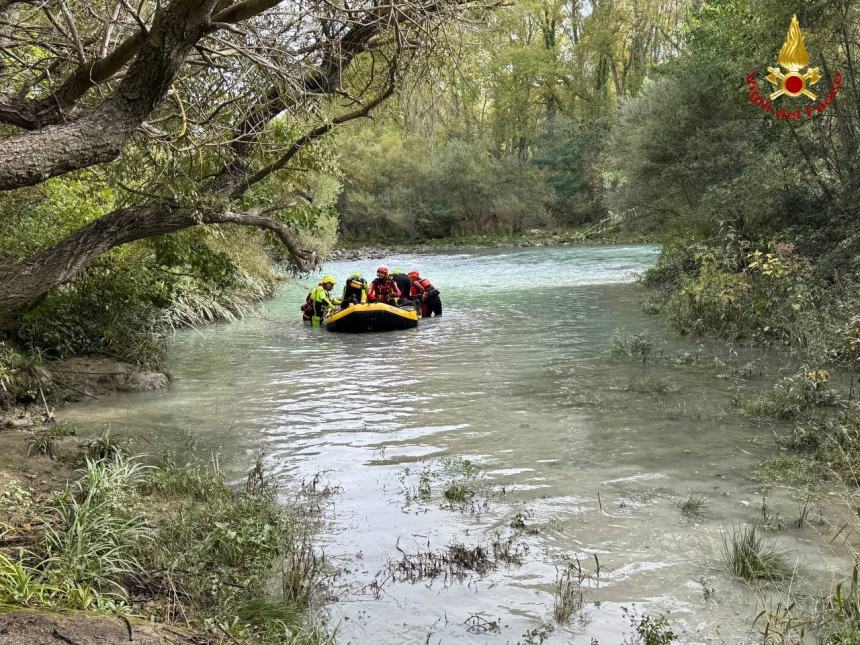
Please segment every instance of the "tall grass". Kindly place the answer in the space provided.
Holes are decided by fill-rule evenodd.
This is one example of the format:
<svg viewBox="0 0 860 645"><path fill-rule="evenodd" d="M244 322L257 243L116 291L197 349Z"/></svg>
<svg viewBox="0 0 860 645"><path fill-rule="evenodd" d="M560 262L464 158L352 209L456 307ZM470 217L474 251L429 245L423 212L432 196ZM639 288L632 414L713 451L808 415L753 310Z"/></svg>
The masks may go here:
<svg viewBox="0 0 860 645"><path fill-rule="evenodd" d="M115 460L87 461L83 477L72 487L55 496L46 507L47 514L54 519L44 533L45 558L43 565L49 572L49 577L61 588L74 591L78 607L85 610L92 603L98 605L98 597L104 594L125 600L127 596L124 585L127 578L135 576L142 568L136 556L140 542L153 539L153 533L142 514L136 510L133 498L134 487L143 474L143 466L118 455Z"/></svg>
<svg viewBox="0 0 860 645"><path fill-rule="evenodd" d="M28 506L28 521L39 529L21 538L32 544L32 549L0 554L0 603L19 606L143 613L154 620L179 623L206 632L212 630L230 639L266 643L323 643L331 641L320 614L315 611L326 578L324 559L314 550L306 522L277 501L277 491L259 465L252 472L253 484L237 491L226 485L219 471L196 463L177 466L166 460L151 468L116 451L107 451L109 458L86 459L79 479L44 502Z"/></svg>

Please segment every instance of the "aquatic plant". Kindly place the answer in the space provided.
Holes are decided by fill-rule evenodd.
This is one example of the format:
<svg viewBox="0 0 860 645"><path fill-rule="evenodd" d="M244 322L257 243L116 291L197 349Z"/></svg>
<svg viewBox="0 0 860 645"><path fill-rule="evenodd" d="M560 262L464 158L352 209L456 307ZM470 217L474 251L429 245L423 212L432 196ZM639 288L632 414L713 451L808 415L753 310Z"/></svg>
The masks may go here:
<svg viewBox="0 0 860 645"><path fill-rule="evenodd" d="M754 523L743 526L733 526L730 533L724 530L721 537L721 559L723 566L727 572L736 577L750 582L758 580L782 580L787 578L791 575L792 571L783 554L777 551L773 545L767 543L760 533L758 525Z"/></svg>
<svg viewBox="0 0 860 645"><path fill-rule="evenodd" d="M668 379L660 378L649 374L632 378L625 389L629 392L652 395L659 397L664 395L677 389L676 385Z"/></svg>
<svg viewBox="0 0 860 645"><path fill-rule="evenodd" d="M501 634L501 619L488 619L478 612L469 616L464 622L466 626L466 631L471 634Z"/></svg>
<svg viewBox="0 0 860 645"><path fill-rule="evenodd" d="M490 488L486 482L482 469L471 460L455 456L448 456L425 465L418 474L418 484L408 484L412 472L409 467L404 468L401 475L402 488L407 504L417 501L423 502L430 501L433 497L433 488L440 490L444 506L458 510L471 510L476 511L487 504Z"/></svg>
<svg viewBox="0 0 860 645"><path fill-rule="evenodd" d="M481 575L485 574L497 568L501 562L508 564L521 564L522 558L527 551L527 547L518 547L515 543L515 535L504 541L497 535L488 547L480 544L468 546L462 543L454 543L441 550L433 551L428 544L426 550L420 549L413 553L409 553L400 548L398 542L397 549L402 555L400 561L389 563L389 574L395 580L413 582L424 579L433 579L440 577L446 579L461 580L471 572Z"/></svg>
<svg viewBox="0 0 860 645"><path fill-rule="evenodd" d="M677 635L672 630L669 625L667 616L663 614L645 615L635 625L635 630L642 645L667 645L677 640Z"/></svg>
<svg viewBox="0 0 860 645"><path fill-rule="evenodd" d="M799 455L784 455L760 464L753 471L752 478L766 486L782 485L803 487L807 488L814 485L821 480L823 474L819 464L811 458Z"/></svg>
<svg viewBox="0 0 860 645"><path fill-rule="evenodd" d="M583 578L581 567L566 566L557 576L554 591L553 618L560 624L566 624L570 619L573 613L582 609L584 602L584 591L582 586Z"/></svg>
<svg viewBox="0 0 860 645"><path fill-rule="evenodd" d="M610 340L609 352L610 356L617 358L627 358L640 360L641 362L645 363L651 355L654 345L654 341L647 332L631 332L624 330L616 330L613 334Z"/></svg>
<svg viewBox="0 0 860 645"><path fill-rule="evenodd" d="M81 455L84 460L95 460L95 461L115 458L128 455L128 451L123 442L119 440L111 433L111 429L107 428L102 434L92 439L81 446Z"/></svg>
<svg viewBox="0 0 860 645"><path fill-rule="evenodd" d="M506 538L502 538L497 532L493 538L490 545L493 554L493 558L498 562L503 562L507 564L521 565L530 548L525 543L517 544L518 534L514 533Z"/></svg>
<svg viewBox="0 0 860 645"><path fill-rule="evenodd" d="M707 499L694 493L690 493L690 495L685 499L677 503L678 510L688 519L694 520L702 517L707 506Z"/></svg>
<svg viewBox="0 0 860 645"><path fill-rule="evenodd" d="M810 642L825 643L829 645L853 645L860 642L860 586L858 586L858 570L855 564L849 581L840 581L829 593L816 597L780 598L775 607L769 607L761 611L754 621L754 625L760 625L759 630L765 643L791 643Z"/></svg>
<svg viewBox="0 0 860 645"><path fill-rule="evenodd" d="M458 481L451 484L446 488L443 494L446 500L453 503L460 504L465 503L475 495L474 490L465 482Z"/></svg>
<svg viewBox="0 0 860 645"><path fill-rule="evenodd" d="M554 592L553 616L556 622L561 625L566 624L574 613L581 610L585 602L585 593L592 579L600 580L600 564L596 553L594 557L595 565L595 571L592 575L584 570L581 562L578 558L564 557L564 566L560 569L556 568L557 573Z"/></svg>

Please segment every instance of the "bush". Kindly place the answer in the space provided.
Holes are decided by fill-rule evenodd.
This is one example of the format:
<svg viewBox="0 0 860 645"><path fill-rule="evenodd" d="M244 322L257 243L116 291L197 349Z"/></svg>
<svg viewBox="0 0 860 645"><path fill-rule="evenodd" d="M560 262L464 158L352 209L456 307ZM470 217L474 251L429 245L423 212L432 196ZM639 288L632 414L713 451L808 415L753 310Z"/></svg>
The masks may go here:
<svg viewBox="0 0 860 645"><path fill-rule="evenodd" d="M28 402L37 400L39 390L50 382L50 374L46 367L42 353L38 350L26 351L17 348L6 341L0 340L0 407L19 401L24 401Z"/></svg>
<svg viewBox="0 0 860 645"><path fill-rule="evenodd" d="M850 361L857 353L846 328L857 301L852 286L825 286L817 282L810 261L798 254L793 243L769 242L755 250L751 242L740 240L730 230L707 245L666 245L654 268L643 273L642 283L659 291L661 302L656 307L680 333L696 335L712 334L733 340L748 339L802 350L812 359L826 361Z"/></svg>
<svg viewBox="0 0 860 645"><path fill-rule="evenodd" d="M834 405L837 398L836 392L829 386L829 373L824 369L812 370L804 367L792 376L786 377L774 385L769 394L755 397L738 399L738 404L744 411L753 416L769 416L784 419L794 418L817 408Z"/></svg>

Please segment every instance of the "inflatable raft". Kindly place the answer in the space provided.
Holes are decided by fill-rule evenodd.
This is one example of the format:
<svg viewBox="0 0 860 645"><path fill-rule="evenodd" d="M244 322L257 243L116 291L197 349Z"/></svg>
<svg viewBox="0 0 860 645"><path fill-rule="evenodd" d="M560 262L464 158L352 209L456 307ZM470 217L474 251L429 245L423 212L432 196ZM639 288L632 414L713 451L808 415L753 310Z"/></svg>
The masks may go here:
<svg viewBox="0 0 860 645"><path fill-rule="evenodd" d="M344 309L340 310L325 318L324 323L329 331L352 333L401 330L417 327L419 315L413 307L405 308L379 303L363 303L350 306Z"/></svg>

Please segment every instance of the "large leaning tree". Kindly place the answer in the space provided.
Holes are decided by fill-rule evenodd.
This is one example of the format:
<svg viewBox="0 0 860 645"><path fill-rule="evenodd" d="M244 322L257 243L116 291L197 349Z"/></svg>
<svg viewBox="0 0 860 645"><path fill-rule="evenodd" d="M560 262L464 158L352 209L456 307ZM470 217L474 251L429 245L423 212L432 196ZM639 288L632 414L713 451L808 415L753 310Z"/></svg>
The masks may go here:
<svg viewBox="0 0 860 645"><path fill-rule="evenodd" d="M302 172L296 161L336 126L366 116L395 91L404 76L424 67L445 38L445 29L481 7L473 0L0 0L0 192L25 189L64 175L107 172L125 189L123 202L49 248L0 268L0 324L59 284L70 281L99 256L122 244L202 225L234 224L269 230L284 244L289 261L301 271L314 265L314 255L300 247L284 213L299 200L313 199L303 190L290 190L289 173Z"/></svg>

